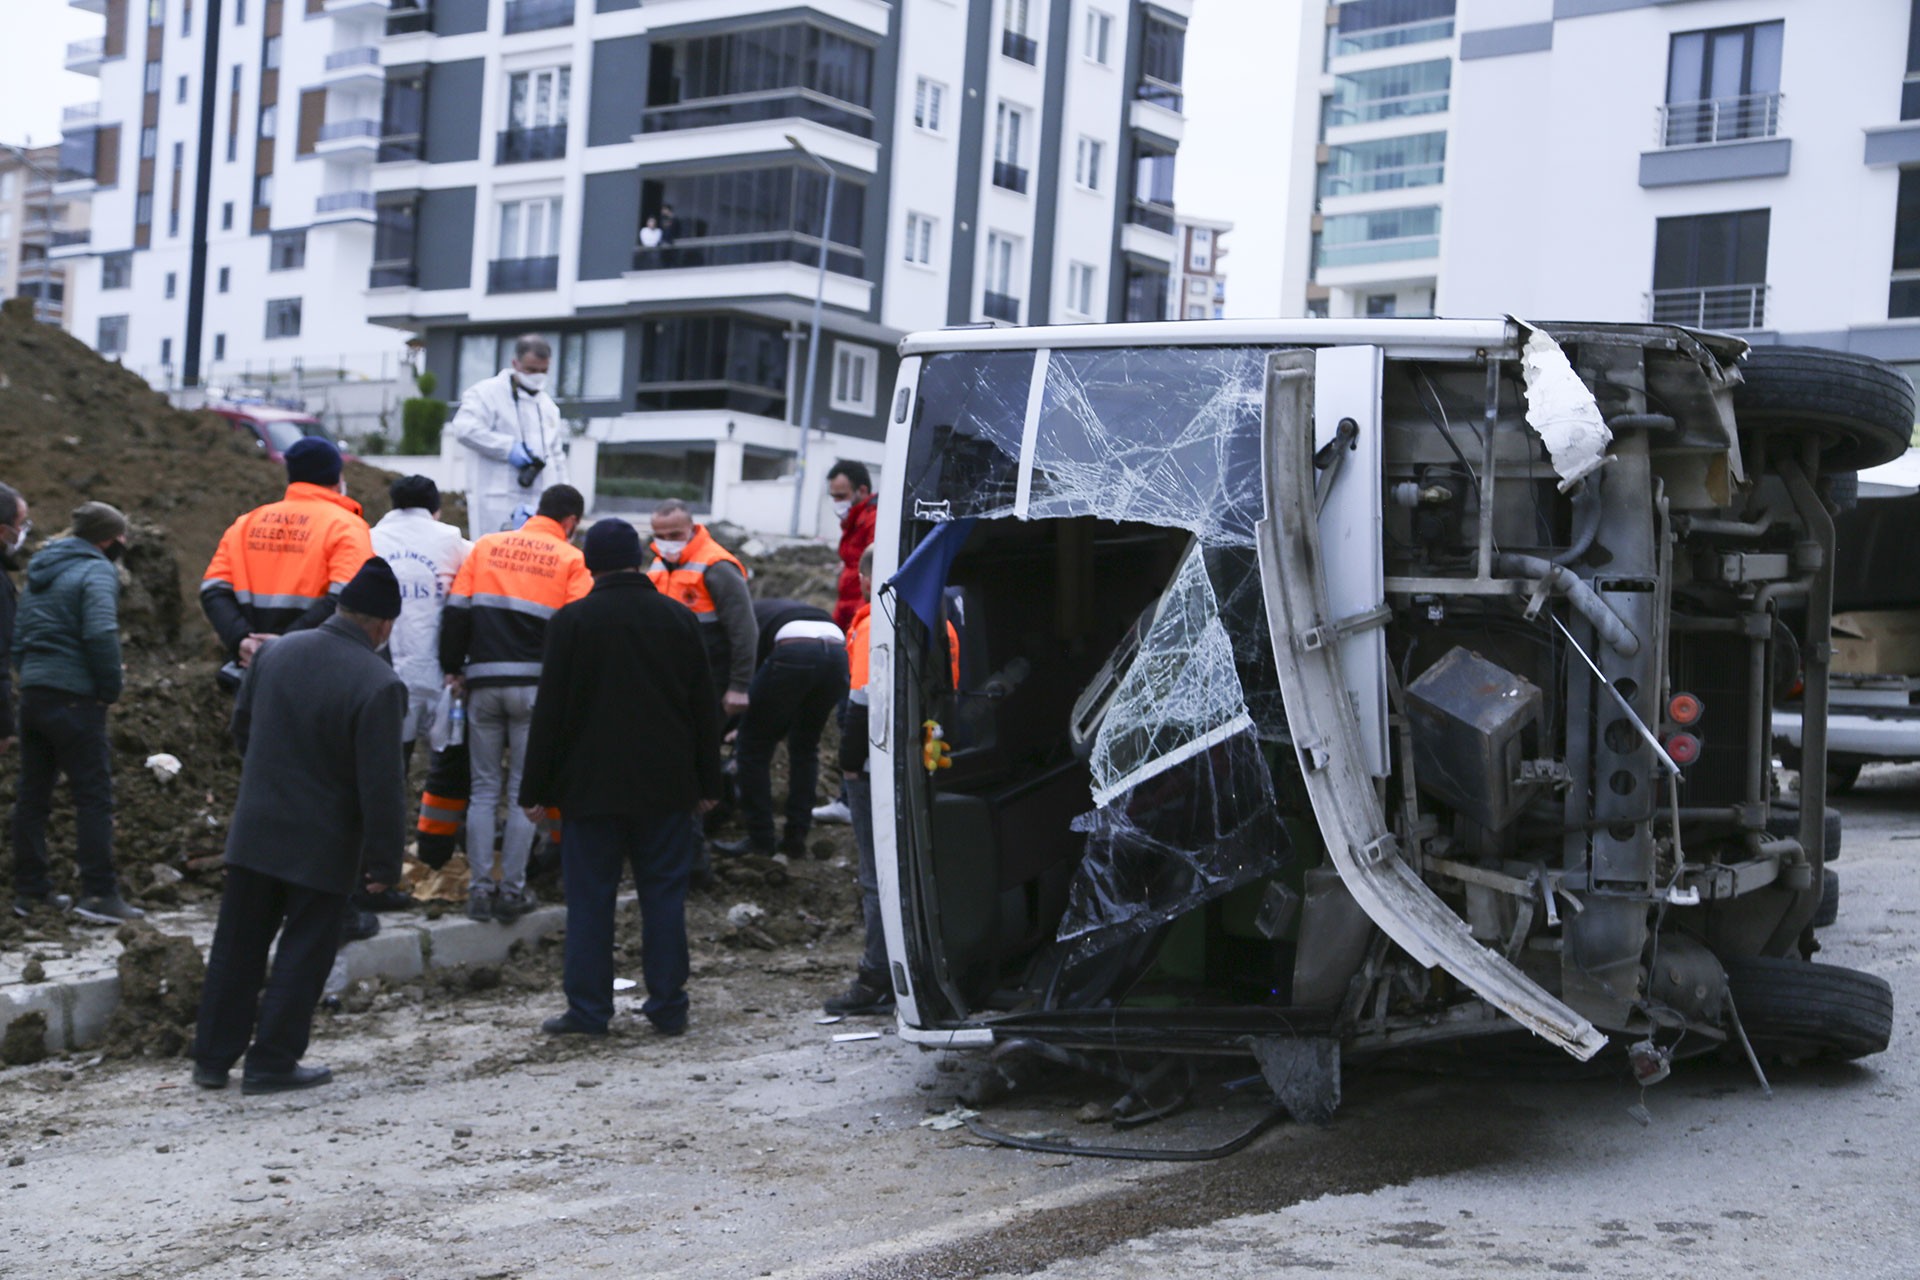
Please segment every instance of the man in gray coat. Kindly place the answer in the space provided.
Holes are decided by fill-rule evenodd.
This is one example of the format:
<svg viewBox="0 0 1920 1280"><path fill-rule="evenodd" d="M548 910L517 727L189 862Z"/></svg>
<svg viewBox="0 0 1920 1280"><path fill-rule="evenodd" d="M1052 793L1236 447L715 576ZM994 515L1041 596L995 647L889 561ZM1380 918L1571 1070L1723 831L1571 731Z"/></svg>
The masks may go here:
<svg viewBox="0 0 1920 1280"><path fill-rule="evenodd" d="M386 642L401 606L398 581L385 559L370 558L339 594L337 612L317 629L289 634L262 649L249 666L236 700L231 729L244 755L241 785L226 849L226 881L215 935L210 949L194 1047L194 1083L208 1089L224 1088L232 1065L245 1053L242 1090L250 1094L309 1088L332 1079L326 1066L299 1064L309 1042L311 1019L339 945L342 917L364 867L369 888L378 893L400 876L406 820L401 737L408 701L406 685L376 651ZM272 971L261 985L276 934Z"/></svg>

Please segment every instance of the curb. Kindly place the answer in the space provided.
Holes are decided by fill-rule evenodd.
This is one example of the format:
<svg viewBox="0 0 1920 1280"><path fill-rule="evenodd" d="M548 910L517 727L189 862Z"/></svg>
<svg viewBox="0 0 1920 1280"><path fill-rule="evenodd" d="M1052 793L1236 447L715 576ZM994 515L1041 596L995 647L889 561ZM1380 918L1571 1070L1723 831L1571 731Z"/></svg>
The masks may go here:
<svg viewBox="0 0 1920 1280"><path fill-rule="evenodd" d="M429 970L503 962L514 942L531 942L564 929L566 914L564 906L548 906L534 910L510 925L470 920L450 914L439 919L382 916L382 931L372 938L349 943L341 949L350 982L376 978L405 980L420 977ZM41 1011L47 1017L46 1048L50 1055L97 1045L120 998L120 979L115 971L32 984L11 984L0 988L0 1030L27 1012Z"/></svg>

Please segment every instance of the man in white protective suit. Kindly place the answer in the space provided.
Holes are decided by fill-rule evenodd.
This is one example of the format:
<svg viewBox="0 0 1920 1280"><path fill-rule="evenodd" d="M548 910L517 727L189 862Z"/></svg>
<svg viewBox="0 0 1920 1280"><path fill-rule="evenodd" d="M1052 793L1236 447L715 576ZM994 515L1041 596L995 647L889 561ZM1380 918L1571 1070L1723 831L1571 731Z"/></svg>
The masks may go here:
<svg viewBox="0 0 1920 1280"><path fill-rule="evenodd" d="M534 334L515 339L513 358L506 369L467 388L450 426L454 436L467 451L468 533L474 540L488 533L516 529L533 515L542 493L552 485L570 482L565 433L556 403L545 391L552 353L549 342Z"/></svg>
<svg viewBox="0 0 1920 1280"><path fill-rule="evenodd" d="M398 478L390 486L392 508L373 528L370 535L377 554L387 560L400 584L402 608L389 642L392 664L409 689L409 707L403 735L410 756L414 741L423 736L444 684L438 654L441 620L450 587L471 546L455 526L438 520L441 504L438 486L428 477L415 475Z"/></svg>

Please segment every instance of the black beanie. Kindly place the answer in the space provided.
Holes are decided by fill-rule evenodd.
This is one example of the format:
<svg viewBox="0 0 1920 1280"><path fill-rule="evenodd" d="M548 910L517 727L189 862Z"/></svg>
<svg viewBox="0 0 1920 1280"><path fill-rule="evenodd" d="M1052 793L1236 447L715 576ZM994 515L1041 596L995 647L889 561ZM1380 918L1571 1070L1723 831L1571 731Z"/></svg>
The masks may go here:
<svg viewBox="0 0 1920 1280"><path fill-rule="evenodd" d="M584 548L586 566L591 573L601 573L638 567L642 561L641 543L637 530L625 519L609 518L595 522L586 536Z"/></svg>
<svg viewBox="0 0 1920 1280"><path fill-rule="evenodd" d="M340 593L338 600L339 607L368 617L391 620L400 616L401 599L398 581L387 561L377 556L368 559Z"/></svg>
<svg viewBox="0 0 1920 1280"><path fill-rule="evenodd" d="M431 478L420 475L411 475L398 478L391 483L389 492L393 509L419 508L432 512L441 509L441 496L436 484Z"/></svg>
<svg viewBox="0 0 1920 1280"><path fill-rule="evenodd" d="M343 470L342 458L336 446L330 441L320 437L308 436L294 443L283 455L289 483L309 483L329 487L337 485Z"/></svg>

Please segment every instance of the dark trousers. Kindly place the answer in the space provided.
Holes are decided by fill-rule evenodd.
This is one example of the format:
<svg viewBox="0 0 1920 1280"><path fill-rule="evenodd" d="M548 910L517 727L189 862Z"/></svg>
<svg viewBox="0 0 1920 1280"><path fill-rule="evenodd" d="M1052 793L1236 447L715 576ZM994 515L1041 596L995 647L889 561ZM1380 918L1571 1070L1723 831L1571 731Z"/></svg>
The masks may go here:
<svg viewBox="0 0 1920 1280"><path fill-rule="evenodd" d="M293 1069L308 1048L313 1014L339 946L347 897L306 888L247 868L229 865L214 937L209 952L193 1054L197 1064L226 1071L245 1053L248 1071L281 1072ZM269 947L274 947L271 974L267 973Z"/></svg>
<svg viewBox="0 0 1920 1280"><path fill-rule="evenodd" d="M791 846L803 841L809 829L818 777L819 736L848 688L848 661L843 643L809 640L778 643L756 673L749 691L749 706L735 741L742 814L748 837L754 848L771 849L775 843L770 761L776 744L784 738L788 747L789 779L784 840Z"/></svg>
<svg viewBox="0 0 1920 1280"><path fill-rule="evenodd" d="M45 833L56 782L62 773L68 778L76 809L76 857L84 896L109 896L117 891L112 854L113 822L113 791L107 729L108 705L91 698L48 688L30 687L21 691L19 727L20 772L12 826L15 891L24 896L42 897L52 890Z"/></svg>
<svg viewBox="0 0 1920 1280"><path fill-rule="evenodd" d="M613 1013L613 947L616 898L626 865L632 867L642 914L642 974L648 993L642 1012L659 1028L674 1032L685 1025L689 1001L684 987L691 972L684 907L699 834L690 811L657 817L617 816L579 817L568 814L561 848L567 913L563 985L572 1018L590 1028L605 1029Z"/></svg>
<svg viewBox="0 0 1920 1280"><path fill-rule="evenodd" d="M844 782L859 861L858 873L864 928L864 941L858 974L871 984L886 989L891 988L878 882L872 815L870 778L866 773L844 778Z"/></svg>

